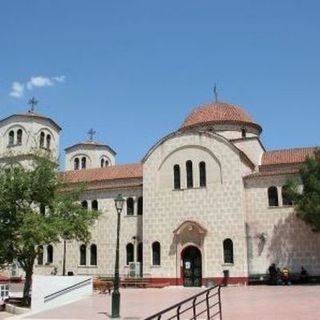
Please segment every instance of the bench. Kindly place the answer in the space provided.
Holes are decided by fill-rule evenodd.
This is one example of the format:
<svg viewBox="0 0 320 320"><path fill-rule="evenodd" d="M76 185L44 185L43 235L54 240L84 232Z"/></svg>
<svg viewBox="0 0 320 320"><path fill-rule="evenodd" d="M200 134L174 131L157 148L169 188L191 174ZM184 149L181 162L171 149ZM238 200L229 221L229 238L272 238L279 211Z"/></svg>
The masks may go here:
<svg viewBox="0 0 320 320"><path fill-rule="evenodd" d="M126 278L122 280L121 281L121 286L126 288L127 287L133 287L142 288L146 288L150 281L146 280L142 278Z"/></svg>
<svg viewBox="0 0 320 320"><path fill-rule="evenodd" d="M289 281L293 284L298 284L311 283L316 284L320 283L320 276L314 275L313 276L309 275L306 279L302 279L300 273L289 273ZM278 284L276 283L271 283L271 279L269 274L253 274L249 276L249 282L248 280L249 285L254 285L273 284Z"/></svg>

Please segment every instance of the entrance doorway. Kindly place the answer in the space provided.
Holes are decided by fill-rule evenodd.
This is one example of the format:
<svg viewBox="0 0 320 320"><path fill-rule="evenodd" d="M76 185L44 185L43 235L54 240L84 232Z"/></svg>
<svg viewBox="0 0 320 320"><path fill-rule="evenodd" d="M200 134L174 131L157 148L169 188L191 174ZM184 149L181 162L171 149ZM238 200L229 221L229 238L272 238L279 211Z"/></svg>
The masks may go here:
<svg viewBox="0 0 320 320"><path fill-rule="evenodd" d="M183 263L182 270L181 269L183 280L183 285L187 287L200 286L202 285L202 257L201 252L197 247L193 246L188 246L183 250L181 254L181 258Z"/></svg>

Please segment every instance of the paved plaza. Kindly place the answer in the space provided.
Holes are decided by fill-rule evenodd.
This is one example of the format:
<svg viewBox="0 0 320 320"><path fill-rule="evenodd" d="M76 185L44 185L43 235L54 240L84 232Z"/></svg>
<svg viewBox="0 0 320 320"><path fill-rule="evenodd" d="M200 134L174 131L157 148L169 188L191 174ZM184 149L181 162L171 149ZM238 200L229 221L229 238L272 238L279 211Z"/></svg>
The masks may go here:
<svg viewBox="0 0 320 320"><path fill-rule="evenodd" d="M290 319L313 320L320 319L320 310L319 306L320 292L320 286L250 286L248 287L228 287L222 289L222 302L223 320L267 320ZM122 301L122 309L121 311L122 319L141 319L203 290L198 288L169 287L162 289L121 289ZM25 316L28 319L91 319L104 320L109 319L110 305L110 296L100 294L58 308L33 315Z"/></svg>

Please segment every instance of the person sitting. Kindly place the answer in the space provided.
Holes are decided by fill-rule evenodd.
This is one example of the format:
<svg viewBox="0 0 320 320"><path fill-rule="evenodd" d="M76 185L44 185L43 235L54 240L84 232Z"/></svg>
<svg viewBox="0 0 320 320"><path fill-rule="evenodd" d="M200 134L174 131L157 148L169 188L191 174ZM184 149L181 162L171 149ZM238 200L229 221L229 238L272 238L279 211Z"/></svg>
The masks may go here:
<svg viewBox="0 0 320 320"><path fill-rule="evenodd" d="M290 285L291 284L290 279L289 269L286 267L285 266L282 270L282 274L281 279L283 284L288 285Z"/></svg>
<svg viewBox="0 0 320 320"><path fill-rule="evenodd" d="M300 282L302 283L306 283L308 282L308 278L309 276L307 270L302 266L301 265L300 278Z"/></svg>
<svg viewBox="0 0 320 320"><path fill-rule="evenodd" d="M270 283L271 285L275 285L277 282L277 271L276 266L273 262L269 267L268 269L270 277Z"/></svg>

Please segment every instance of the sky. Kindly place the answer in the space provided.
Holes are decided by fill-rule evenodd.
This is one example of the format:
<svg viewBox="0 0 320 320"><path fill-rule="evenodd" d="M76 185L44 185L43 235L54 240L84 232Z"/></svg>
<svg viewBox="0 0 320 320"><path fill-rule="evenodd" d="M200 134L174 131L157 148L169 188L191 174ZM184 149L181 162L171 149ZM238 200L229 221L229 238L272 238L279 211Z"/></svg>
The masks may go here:
<svg viewBox="0 0 320 320"><path fill-rule="evenodd" d="M28 110L27 101L34 95L39 102L36 111L52 118L64 129L61 135L61 154L65 147L86 139L88 130L94 128L97 140L108 144L117 151L117 163L138 162L161 137L177 129L192 109L197 106L214 100L213 87L217 83L219 100L237 104L246 109L263 128L262 141L267 149L274 149L318 145L320 140L319 120L320 114L320 2L316 0L270 0L266 1L248 0L164 0L160 1L148 0L27 0L1 0L0 5L0 118Z"/></svg>

